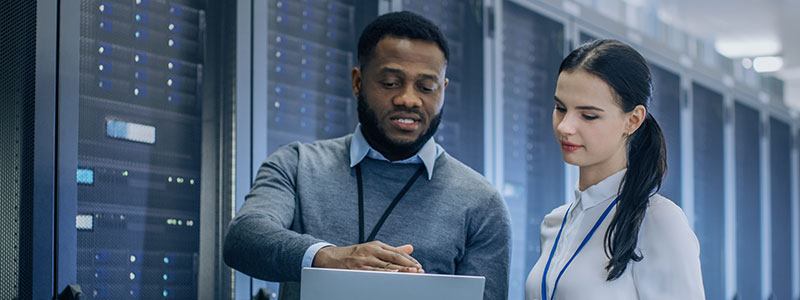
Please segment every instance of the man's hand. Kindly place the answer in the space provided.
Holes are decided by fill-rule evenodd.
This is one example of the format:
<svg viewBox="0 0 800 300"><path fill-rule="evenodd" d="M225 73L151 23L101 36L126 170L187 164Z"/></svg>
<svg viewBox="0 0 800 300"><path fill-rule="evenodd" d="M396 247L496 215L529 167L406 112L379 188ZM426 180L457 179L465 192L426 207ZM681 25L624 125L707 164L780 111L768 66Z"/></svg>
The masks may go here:
<svg viewBox="0 0 800 300"><path fill-rule="evenodd" d="M346 269L380 271L420 273L424 273L421 265L417 260L410 256L413 251L413 246L407 245L396 247L389 246L379 241L373 241L367 243L354 245L345 247L326 247L319 250L315 256L311 266L316 267Z"/></svg>

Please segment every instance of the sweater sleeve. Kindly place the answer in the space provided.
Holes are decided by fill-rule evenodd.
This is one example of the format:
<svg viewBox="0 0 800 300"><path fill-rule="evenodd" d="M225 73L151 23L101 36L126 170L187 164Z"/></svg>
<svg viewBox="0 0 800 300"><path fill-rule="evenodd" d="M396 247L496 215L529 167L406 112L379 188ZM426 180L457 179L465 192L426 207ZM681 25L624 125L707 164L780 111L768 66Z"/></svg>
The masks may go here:
<svg viewBox="0 0 800 300"><path fill-rule="evenodd" d="M510 219L507 206L499 194L495 192L491 199L487 199L484 205L470 210L468 214L468 232L467 241L463 256L457 264L455 274L482 276L486 277L483 299L488 300L507 300L508 289L510 244Z"/></svg>
<svg viewBox="0 0 800 300"><path fill-rule="evenodd" d="M269 281L299 281L302 261L306 250L313 245L323 241L308 235L298 233L290 229L294 221L296 207L296 183L299 152L299 143L293 143L281 148L267 158L260 167L249 194L245 198L245 202L231 222L224 240L223 257L226 264L250 276Z"/></svg>

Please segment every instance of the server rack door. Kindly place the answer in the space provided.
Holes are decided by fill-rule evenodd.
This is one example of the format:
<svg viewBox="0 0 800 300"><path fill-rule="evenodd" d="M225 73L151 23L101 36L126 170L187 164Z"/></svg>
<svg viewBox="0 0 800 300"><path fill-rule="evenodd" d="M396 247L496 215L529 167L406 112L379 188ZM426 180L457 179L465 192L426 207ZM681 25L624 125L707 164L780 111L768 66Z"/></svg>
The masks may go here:
<svg viewBox="0 0 800 300"><path fill-rule="evenodd" d="M255 32L256 35L266 35L268 44L267 81L259 84L267 84L268 107L266 112L254 112L254 117L265 113L268 119L267 132L267 153L271 153L280 147L293 141L307 142L341 136L351 133L355 126L355 104L351 97L350 70L355 64L355 42L358 38L354 24L355 7L353 0L306 2L269 0L266 15L268 19L267 32Z"/></svg>
<svg viewBox="0 0 800 300"><path fill-rule="evenodd" d="M0 50L3 58L0 62L0 135L0 208L0 269L0 299L45 299L53 296L53 243L52 220L54 184L53 180L55 143L53 138L54 122L55 67L48 62L55 59L54 49L56 45L55 24L43 22L43 18L55 16L56 6L36 1L4 2L0 15Z"/></svg>
<svg viewBox="0 0 800 300"><path fill-rule="evenodd" d="M80 18L80 69L78 153L77 275L78 281L87 296L99 299L197 299L199 232L202 109L200 92L203 84L205 9L203 1L178 1L138 0L132 1L82 0Z"/></svg>
<svg viewBox="0 0 800 300"><path fill-rule="evenodd" d="M483 58L483 33L483 22L482 18L483 10L482 1L441 1L403 0L402 8L419 14L429 19L440 27L448 40L450 52L446 75L449 80L445 93L443 117L435 137L436 141L449 153L481 174L484 168L483 131L483 64L479 63Z"/></svg>
<svg viewBox="0 0 800 300"><path fill-rule="evenodd" d="M735 108L735 136L736 194L737 260L737 293L740 299L761 299L761 294L761 230L761 214L760 204L761 200L760 171L760 133L761 125L759 111L737 101Z"/></svg>
<svg viewBox="0 0 800 300"><path fill-rule="evenodd" d="M791 154L792 140L789 124L775 118L770 118L770 168L771 210L772 248L772 292L776 299L792 299L792 260L791 249L792 245L791 226L791 207L790 203L791 193Z"/></svg>
<svg viewBox="0 0 800 300"><path fill-rule="evenodd" d="M723 239L725 230L724 223L724 200L723 145L723 131L724 111L722 95L710 89L695 83L692 88L693 98L693 108L694 175L695 187L694 196L696 200L695 211L697 216L694 229L700 243L701 267L703 271L703 278L707 299L722 299L724 294L724 274Z"/></svg>
<svg viewBox="0 0 800 300"><path fill-rule="evenodd" d="M680 99L680 77L676 74L669 71L657 65L650 63L650 67L653 83L653 96L649 107L649 111L657 121L660 126L666 142L668 172L662 183L659 193L668 198L677 204L681 206L681 163L680 112L681 108Z"/></svg>
<svg viewBox="0 0 800 300"><path fill-rule="evenodd" d="M553 97L556 85L558 68L564 52L564 25L554 20L509 1L504 1L503 6L503 51L502 55L503 71L502 75L504 104L503 110L504 176L503 194L510 210L512 222L512 253L510 270L509 299L524 299L524 286L528 274L540 256L539 235L539 226L547 213L564 203L564 163L554 135L552 125Z"/></svg>

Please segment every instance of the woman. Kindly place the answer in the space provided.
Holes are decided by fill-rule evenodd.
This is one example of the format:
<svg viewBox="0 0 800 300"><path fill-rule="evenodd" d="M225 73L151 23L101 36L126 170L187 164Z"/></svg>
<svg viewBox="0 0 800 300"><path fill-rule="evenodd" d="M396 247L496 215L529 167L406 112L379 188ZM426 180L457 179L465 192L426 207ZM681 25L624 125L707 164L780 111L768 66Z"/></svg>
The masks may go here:
<svg viewBox="0 0 800 300"><path fill-rule="evenodd" d="M581 168L573 203L556 208L543 219L540 235L542 254L526 280L526 299L555 299L705 299L699 257L699 244L681 209L668 199L657 194L666 171L665 142L659 126L647 109L652 93L651 74L643 57L632 48L616 40L597 40L572 51L560 65L553 116L553 128L565 161Z"/></svg>

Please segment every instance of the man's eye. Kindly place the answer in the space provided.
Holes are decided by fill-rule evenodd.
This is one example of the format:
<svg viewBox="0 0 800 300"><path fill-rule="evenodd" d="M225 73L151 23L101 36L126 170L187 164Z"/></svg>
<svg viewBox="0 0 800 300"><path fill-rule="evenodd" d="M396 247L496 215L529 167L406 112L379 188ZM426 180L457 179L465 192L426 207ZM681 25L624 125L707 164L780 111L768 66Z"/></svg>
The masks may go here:
<svg viewBox="0 0 800 300"><path fill-rule="evenodd" d="M394 88L399 86L399 84L395 82L383 82L382 85L386 88Z"/></svg>

